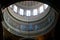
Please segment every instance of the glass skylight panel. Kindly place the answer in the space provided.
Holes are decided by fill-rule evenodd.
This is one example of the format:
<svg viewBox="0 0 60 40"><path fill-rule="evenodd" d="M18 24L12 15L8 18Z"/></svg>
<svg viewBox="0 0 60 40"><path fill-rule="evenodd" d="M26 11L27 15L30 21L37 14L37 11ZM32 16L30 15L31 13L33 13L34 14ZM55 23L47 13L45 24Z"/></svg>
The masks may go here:
<svg viewBox="0 0 60 40"><path fill-rule="evenodd" d="M44 4L44 8L47 9L48 5L46 4Z"/></svg>
<svg viewBox="0 0 60 40"><path fill-rule="evenodd" d="M40 13L44 12L43 4L41 7L40 5L39 12Z"/></svg>
<svg viewBox="0 0 60 40"><path fill-rule="evenodd" d="M30 10L26 10L26 16L31 16L31 11Z"/></svg>
<svg viewBox="0 0 60 40"><path fill-rule="evenodd" d="M18 6L14 5L13 9L17 14L17 7Z"/></svg>
<svg viewBox="0 0 60 40"><path fill-rule="evenodd" d="M33 12L33 16L38 15L38 13L37 9L34 9Z"/></svg>
<svg viewBox="0 0 60 40"><path fill-rule="evenodd" d="M24 15L24 10L22 9L20 9L19 12L20 15Z"/></svg>

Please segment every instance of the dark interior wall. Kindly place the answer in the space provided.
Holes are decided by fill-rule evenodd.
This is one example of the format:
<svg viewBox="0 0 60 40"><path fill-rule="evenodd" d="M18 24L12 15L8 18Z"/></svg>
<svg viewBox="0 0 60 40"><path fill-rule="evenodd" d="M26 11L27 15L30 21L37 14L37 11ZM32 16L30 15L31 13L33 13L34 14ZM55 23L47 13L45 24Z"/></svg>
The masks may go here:
<svg viewBox="0 0 60 40"><path fill-rule="evenodd" d="M55 31L56 35L56 38L59 39L60 39L59 37L60 35L60 1L58 0L41 0L39 1L47 4L54 8L59 14L59 18L57 23L56 26L56 33ZM20 0L0 0L0 6L1 4L0 11L0 33L2 38L3 38L2 35L3 35L2 32L3 34L2 30L2 26L1 21L2 21L1 14L2 16L1 12L2 14L1 9L3 9L8 6L16 2L22 1Z"/></svg>

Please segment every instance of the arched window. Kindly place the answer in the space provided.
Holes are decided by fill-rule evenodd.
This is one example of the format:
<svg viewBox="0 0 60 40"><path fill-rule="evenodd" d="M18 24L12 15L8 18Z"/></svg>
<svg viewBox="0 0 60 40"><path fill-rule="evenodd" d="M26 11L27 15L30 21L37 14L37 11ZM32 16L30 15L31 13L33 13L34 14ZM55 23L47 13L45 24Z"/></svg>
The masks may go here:
<svg viewBox="0 0 60 40"><path fill-rule="evenodd" d="M24 14L24 10L20 8L19 12L20 13L18 14L23 16Z"/></svg>
<svg viewBox="0 0 60 40"><path fill-rule="evenodd" d="M43 5L39 7L39 12L40 14L45 11L44 10L44 9Z"/></svg>
<svg viewBox="0 0 60 40"><path fill-rule="evenodd" d="M15 4L13 7L14 12L18 13L17 12L17 6Z"/></svg>
<svg viewBox="0 0 60 40"><path fill-rule="evenodd" d="M37 9L34 9L33 12L33 16L38 15L38 13Z"/></svg>
<svg viewBox="0 0 60 40"><path fill-rule="evenodd" d="M31 11L30 10L26 10L26 16L31 16Z"/></svg>

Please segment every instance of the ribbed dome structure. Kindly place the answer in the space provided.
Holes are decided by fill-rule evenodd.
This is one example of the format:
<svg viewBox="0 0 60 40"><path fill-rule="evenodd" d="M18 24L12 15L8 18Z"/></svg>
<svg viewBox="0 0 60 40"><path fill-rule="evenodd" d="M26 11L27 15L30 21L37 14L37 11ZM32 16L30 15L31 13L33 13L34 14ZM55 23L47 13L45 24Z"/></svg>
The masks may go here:
<svg viewBox="0 0 60 40"><path fill-rule="evenodd" d="M36 1L23 1L23 2L19 2L12 5L10 5L10 7L8 8L9 9L9 11L12 11L13 13L11 13L13 16L16 17L18 20L27 21L30 22L30 21L35 21L40 19L43 18L49 12L50 8L47 4L41 3ZM19 17L18 19L17 17ZM14 16L15 15L15 16ZM18 15L18 16L17 15ZM16 16L17 16L17 17ZM20 17L21 17L21 18ZM20 19L19 18L20 18ZM37 19L36 19L37 18Z"/></svg>
<svg viewBox="0 0 60 40"><path fill-rule="evenodd" d="M51 30L52 30L53 26L54 27L56 20L56 14L55 10L48 5L40 2L34 1L20 1L22 2L18 2L9 6L10 7L5 8L3 12L4 12L3 15L4 21L2 23L5 28L10 32L13 34L17 35L18 36L27 37L31 38L29 37L36 37L38 35L43 35L47 33Z"/></svg>

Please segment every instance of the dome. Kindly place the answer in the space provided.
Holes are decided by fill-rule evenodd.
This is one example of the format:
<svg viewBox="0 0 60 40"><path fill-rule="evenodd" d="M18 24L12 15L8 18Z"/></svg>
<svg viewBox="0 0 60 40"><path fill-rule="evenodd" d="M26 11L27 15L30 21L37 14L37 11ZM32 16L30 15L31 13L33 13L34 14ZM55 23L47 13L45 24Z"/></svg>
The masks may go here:
<svg viewBox="0 0 60 40"><path fill-rule="evenodd" d="M50 7L46 4L35 1L21 1L21 2L18 2L12 5L10 5L10 7L8 7L8 9L10 11L12 10L11 15L12 15L17 18L15 19L22 20L22 21L28 21L29 23L30 21L36 21L36 20L39 20L45 16L46 16L50 9ZM20 17L18 18L18 17ZM36 18L38 18L36 19ZM15 16L14 15L15 15ZM39 17L40 17L40 18ZM19 19L20 18L20 19Z"/></svg>
<svg viewBox="0 0 60 40"><path fill-rule="evenodd" d="M51 25L55 23L56 15L54 9L52 8L47 4L36 1L20 1L22 2L18 2L16 3L11 5L5 9L4 9L3 13L4 11L3 16L4 20L2 24L3 24L6 29L10 32L15 35L25 37L27 38L30 37L28 38L32 37L36 37L38 35L43 35L50 31L54 26L55 25ZM52 27L51 28L51 26L52 26Z"/></svg>

